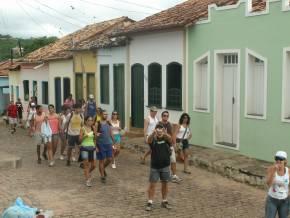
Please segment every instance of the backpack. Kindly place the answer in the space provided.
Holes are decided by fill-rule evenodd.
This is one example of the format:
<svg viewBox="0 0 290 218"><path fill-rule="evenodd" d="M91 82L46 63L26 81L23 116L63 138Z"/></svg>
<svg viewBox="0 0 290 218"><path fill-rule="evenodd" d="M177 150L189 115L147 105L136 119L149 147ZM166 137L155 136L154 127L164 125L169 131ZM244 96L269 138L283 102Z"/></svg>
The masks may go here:
<svg viewBox="0 0 290 218"><path fill-rule="evenodd" d="M66 132L68 132L69 125L72 118L74 114L73 115L73 111L72 111L69 119L67 123ZM80 112L80 116L82 120L84 119L82 114Z"/></svg>

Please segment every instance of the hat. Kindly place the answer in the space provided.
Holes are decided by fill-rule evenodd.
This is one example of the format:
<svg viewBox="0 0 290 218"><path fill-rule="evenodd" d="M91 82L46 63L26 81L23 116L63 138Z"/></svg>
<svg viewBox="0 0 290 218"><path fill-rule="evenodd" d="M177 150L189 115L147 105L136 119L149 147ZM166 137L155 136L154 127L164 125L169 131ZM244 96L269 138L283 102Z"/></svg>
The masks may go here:
<svg viewBox="0 0 290 218"><path fill-rule="evenodd" d="M286 159L287 159L287 153L284 151L277 151L275 157L280 157Z"/></svg>
<svg viewBox="0 0 290 218"><path fill-rule="evenodd" d="M151 106L150 108L150 112L151 111L157 112L158 110L155 106Z"/></svg>
<svg viewBox="0 0 290 218"><path fill-rule="evenodd" d="M33 102L32 101L31 106L35 106L35 103Z"/></svg>
<svg viewBox="0 0 290 218"><path fill-rule="evenodd" d="M89 97L90 99L94 99L94 95L92 94L90 94Z"/></svg>

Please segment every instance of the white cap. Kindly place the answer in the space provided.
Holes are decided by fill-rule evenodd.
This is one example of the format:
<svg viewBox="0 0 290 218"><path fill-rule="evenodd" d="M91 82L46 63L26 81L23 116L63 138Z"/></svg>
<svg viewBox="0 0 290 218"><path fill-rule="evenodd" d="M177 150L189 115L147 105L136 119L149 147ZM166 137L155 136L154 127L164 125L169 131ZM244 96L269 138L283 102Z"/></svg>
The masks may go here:
<svg viewBox="0 0 290 218"><path fill-rule="evenodd" d="M281 157L282 158L287 159L287 153L284 151L277 151L275 156L277 157Z"/></svg>
<svg viewBox="0 0 290 218"><path fill-rule="evenodd" d="M33 102L32 101L31 106L35 106L35 103Z"/></svg>
<svg viewBox="0 0 290 218"><path fill-rule="evenodd" d="M92 94L90 94L89 97L90 99L94 99L94 95Z"/></svg>

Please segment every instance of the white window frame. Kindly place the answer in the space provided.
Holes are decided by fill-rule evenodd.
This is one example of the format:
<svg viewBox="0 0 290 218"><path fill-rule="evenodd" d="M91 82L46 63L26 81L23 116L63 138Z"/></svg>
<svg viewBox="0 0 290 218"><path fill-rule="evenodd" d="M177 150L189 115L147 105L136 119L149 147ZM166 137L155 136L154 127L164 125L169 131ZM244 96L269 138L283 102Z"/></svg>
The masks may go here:
<svg viewBox="0 0 290 218"><path fill-rule="evenodd" d="M287 72L290 72L290 62L288 65L287 61L288 57L288 54L290 59L290 47L287 47L283 49L283 60L282 67L283 71L282 86L282 109L281 118L282 122L285 122L290 123L290 119L286 119L286 106L287 108L286 101L287 97L286 92L287 94L287 89L290 84L288 84L288 82L290 79L290 73Z"/></svg>
<svg viewBox="0 0 290 218"><path fill-rule="evenodd" d="M206 113L210 113L210 53L209 51L204 54L196 59L193 63L193 83L194 85L193 90L193 111L198 112ZM198 68L197 66L201 60L208 58L207 59L207 100L206 98L207 105L207 109L205 110L203 110L196 108L195 101L196 103L196 96L197 90L196 91L197 84L196 86L197 80L197 72Z"/></svg>
<svg viewBox="0 0 290 218"><path fill-rule="evenodd" d="M266 58L259 54L247 48L246 47L245 58L245 64L246 62L245 69L245 101L244 116L247 118L263 120L266 120L267 118L267 82L268 62L267 58ZM264 102L263 111L263 116L258 116L250 115L246 112L248 112L248 94L249 96L248 89L248 80L250 72L249 58L251 58L248 56L252 56L261 60L264 62L264 94L263 98Z"/></svg>
<svg viewBox="0 0 290 218"><path fill-rule="evenodd" d="M282 11L289 11L290 9L290 4L289 0L282 0Z"/></svg>

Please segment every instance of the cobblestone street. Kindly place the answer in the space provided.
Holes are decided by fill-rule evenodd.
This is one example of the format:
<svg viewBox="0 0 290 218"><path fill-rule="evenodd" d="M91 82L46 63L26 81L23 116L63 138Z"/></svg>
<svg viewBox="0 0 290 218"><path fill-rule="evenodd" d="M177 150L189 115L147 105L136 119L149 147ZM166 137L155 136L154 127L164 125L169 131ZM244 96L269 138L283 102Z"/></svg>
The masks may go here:
<svg viewBox="0 0 290 218"><path fill-rule="evenodd" d="M148 165L140 165L138 160L139 156L123 149L117 163L117 169L108 169L108 180L106 184L100 183L98 172L95 171L92 188L87 188L84 184L83 172L75 162L71 167L65 166L65 161L57 160L54 168L49 168L47 162L43 161L41 165L36 164L36 147L24 131L18 129L15 135L11 135L8 130L0 126L0 150L23 158L22 169L0 170L0 211L7 207L19 196L23 198L27 204L40 208L53 210L56 217L162 217L195 217L199 218L212 217L243 217L248 218L263 217L264 211L264 200L266 195L265 191L232 181L215 174L196 168L191 167L192 175L181 174L181 165L178 166L180 176L185 180L180 184L170 184L168 201L172 204L173 209L169 211L160 207L160 188L157 189L154 210L148 213L144 210L147 197L146 191L148 184Z"/></svg>

